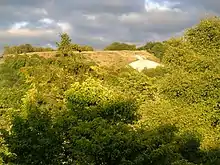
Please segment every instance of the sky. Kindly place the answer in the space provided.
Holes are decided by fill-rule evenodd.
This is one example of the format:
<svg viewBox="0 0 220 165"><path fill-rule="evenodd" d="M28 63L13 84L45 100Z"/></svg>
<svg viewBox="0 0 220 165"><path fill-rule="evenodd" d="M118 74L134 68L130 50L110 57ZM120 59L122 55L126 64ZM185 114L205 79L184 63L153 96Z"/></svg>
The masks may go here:
<svg viewBox="0 0 220 165"><path fill-rule="evenodd" d="M0 51L6 45L15 45L27 43L37 46L55 46L55 42L59 40L59 34L65 32L69 34L73 42L79 44L90 45L97 49L103 48L107 45L115 41L130 43L138 45L141 45L149 41L158 41L165 40L173 36L181 35L185 29L195 25L200 19L205 17L207 14L218 15L220 14L220 0L109 0L25 0L0 0Z"/></svg>

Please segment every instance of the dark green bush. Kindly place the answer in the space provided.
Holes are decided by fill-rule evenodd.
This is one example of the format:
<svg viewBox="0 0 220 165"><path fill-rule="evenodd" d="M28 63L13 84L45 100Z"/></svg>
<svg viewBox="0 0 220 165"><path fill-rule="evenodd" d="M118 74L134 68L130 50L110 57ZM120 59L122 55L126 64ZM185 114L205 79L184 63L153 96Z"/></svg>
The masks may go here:
<svg viewBox="0 0 220 165"><path fill-rule="evenodd" d="M116 51L119 50L117 51L122 50L136 50L136 45L131 45L124 43L116 42L114 42L108 46L104 48L104 50L109 51L114 51L114 50Z"/></svg>
<svg viewBox="0 0 220 165"><path fill-rule="evenodd" d="M168 73L168 70L166 68L162 67L158 67L154 69L144 69L142 72L149 77L156 78L160 78L164 76Z"/></svg>
<svg viewBox="0 0 220 165"><path fill-rule="evenodd" d="M150 53L151 53L158 58L161 59L163 58L166 48L165 44L163 43L165 42L149 42L147 43L143 46L136 49L141 50L145 50L149 52Z"/></svg>
<svg viewBox="0 0 220 165"><path fill-rule="evenodd" d="M51 51L55 51L52 48L48 47L36 47L29 44L21 44L23 45L13 46L5 46L4 49L3 55L7 55L12 54L10 55L17 54L27 53L36 52L40 52Z"/></svg>

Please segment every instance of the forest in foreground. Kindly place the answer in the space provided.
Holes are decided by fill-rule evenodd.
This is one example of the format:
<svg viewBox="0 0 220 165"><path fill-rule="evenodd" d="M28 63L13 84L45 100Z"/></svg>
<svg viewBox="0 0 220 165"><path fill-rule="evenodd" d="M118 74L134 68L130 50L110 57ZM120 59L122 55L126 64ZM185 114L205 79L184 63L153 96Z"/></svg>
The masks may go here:
<svg viewBox="0 0 220 165"><path fill-rule="evenodd" d="M203 20L197 25L189 29L179 38L171 38L165 42L165 50L162 60L164 67L159 67L155 69L147 69L140 73L128 67L119 68L117 69L100 66L79 53L63 52L63 48L58 49L59 54L50 58L45 58L38 55L16 55L4 57L4 62L0 64L0 164L19 165L59 165L63 164L72 165L195 165L220 165L220 159L220 24L220 17L212 17Z"/></svg>

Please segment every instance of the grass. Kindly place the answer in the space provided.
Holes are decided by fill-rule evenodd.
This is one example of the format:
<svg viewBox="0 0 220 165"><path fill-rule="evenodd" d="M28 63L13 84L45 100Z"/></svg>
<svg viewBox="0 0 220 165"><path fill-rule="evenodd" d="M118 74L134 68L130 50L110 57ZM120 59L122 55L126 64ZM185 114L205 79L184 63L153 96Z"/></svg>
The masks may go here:
<svg viewBox="0 0 220 165"><path fill-rule="evenodd" d="M87 51L79 53L82 54L86 56L90 59L94 61L101 66L112 67L112 66L117 68L118 67L123 67L136 60L135 55L140 55L145 57L150 60L157 62L159 62L159 59L154 56L146 51ZM27 53L30 54L37 54L46 58L49 58L55 56L56 52L57 51L54 51L50 52L41 52ZM80 52L75 52L78 53Z"/></svg>

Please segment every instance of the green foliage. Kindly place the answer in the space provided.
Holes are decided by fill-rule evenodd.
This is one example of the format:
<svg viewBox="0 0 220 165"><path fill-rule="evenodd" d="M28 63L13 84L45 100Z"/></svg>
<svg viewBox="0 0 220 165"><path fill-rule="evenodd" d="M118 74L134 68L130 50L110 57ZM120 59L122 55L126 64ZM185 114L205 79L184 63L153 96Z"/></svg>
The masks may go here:
<svg viewBox="0 0 220 165"><path fill-rule="evenodd" d="M79 46L81 45L76 44L72 44L72 51L77 51L81 52L82 50L83 49Z"/></svg>
<svg viewBox="0 0 220 165"><path fill-rule="evenodd" d="M216 17L211 17L201 20L199 24L193 28L187 30L184 37L185 37L185 39L193 45L195 49L200 51L202 53L208 53L208 51L215 51L219 52L220 44L220 18L215 16ZM211 53L208 55L212 55Z"/></svg>
<svg viewBox="0 0 220 165"><path fill-rule="evenodd" d="M0 71L0 92L4 94L0 94L0 108L17 108L19 107L21 103L20 101L25 92L27 91L29 84L27 84L26 85L24 76L20 70L22 67L35 64L35 65L39 64L38 62L39 58L34 58L34 57L30 59L28 57L24 56L16 56L12 57L9 57L5 58L5 60L3 64L1 64Z"/></svg>
<svg viewBox="0 0 220 165"><path fill-rule="evenodd" d="M16 158L8 161L14 162L16 164L60 164L59 157L62 152L62 139L59 139L59 135L56 128L52 127L52 121L50 117L46 112L40 111L34 106L29 109L27 117L15 117L12 124L14 125L11 130L9 134L5 137L9 148L12 153L16 153Z"/></svg>
<svg viewBox="0 0 220 165"><path fill-rule="evenodd" d="M217 33L212 29L220 29L216 27L219 21L216 17L211 19L203 20L200 24L188 30L182 38L167 40L166 45L167 49L163 58L163 62L167 68L168 73L163 77L157 81L158 90L162 99L158 101L159 108L154 103L146 109L150 109L145 115L152 113L156 113L156 115L160 115L159 122L165 124L176 124L184 130L191 129L193 126L203 137L203 148L219 148L219 143L217 139L220 137L219 131L220 129L220 124L219 120L220 118L218 104L219 106L220 90L220 76L219 78L220 69L219 65L220 61L218 52L219 48L217 45L219 41L217 40L212 40L212 44L208 44L210 38L207 38L207 32L214 33L217 38ZM161 115L163 111L167 112ZM146 116L147 119L151 117Z"/></svg>
<svg viewBox="0 0 220 165"><path fill-rule="evenodd" d="M81 84L76 82L76 83L72 85L71 89L67 92L67 98L68 106L74 113L75 111L76 116L82 120L84 120L89 121L95 119L93 118L101 117L107 120L114 122L119 122L131 123L138 118L136 113L137 107L135 104L135 100L132 100L132 98L127 98L121 93L117 92L117 93L101 85L101 82L93 80L94 79L89 79L87 80Z"/></svg>
<svg viewBox="0 0 220 165"><path fill-rule="evenodd" d="M68 34L62 34L61 38L59 53L69 55L46 59L37 55L30 56L26 55L13 55L4 59L0 66L0 164L31 164L76 164L80 165L89 164L113 164L120 165L124 164L173 165L220 165L220 120L219 109L220 87L220 64L218 41L212 35L207 38L208 34L218 35L218 18L203 20L199 25L188 30L183 37L166 41L162 45L167 48L163 54L164 67L149 70L145 70L141 73L126 67L120 69L100 67L79 53L74 53L73 50L84 51L82 46L72 44ZM147 44L153 47L149 48L153 50L154 44ZM162 51L157 46L155 50Z"/></svg>
<svg viewBox="0 0 220 165"><path fill-rule="evenodd" d="M78 52L87 51L94 51L94 49L90 46L85 46L87 45L83 46L76 44L72 44L72 50L75 51L80 51Z"/></svg>
<svg viewBox="0 0 220 165"><path fill-rule="evenodd" d="M149 42L147 43L143 46L136 49L141 50L146 50L150 53L154 54L157 58L162 59L164 55L165 50L166 48L164 43L166 42Z"/></svg>
<svg viewBox="0 0 220 165"><path fill-rule="evenodd" d="M13 46L5 46L4 49L3 55L18 54L26 53L37 52L53 51L53 49L48 47L49 48L45 47L35 47L29 44L21 44L23 45Z"/></svg>
<svg viewBox="0 0 220 165"><path fill-rule="evenodd" d="M114 125L110 125L104 120L96 119L90 122L84 123L86 122L79 123L78 127L72 127L71 132L76 139L72 141L73 155L77 155L77 161L80 164L147 164L151 165L158 164L170 164L181 158L181 155L178 155L179 149L174 147L175 140L174 129L169 127L165 128L161 128L156 131L149 132L139 129L135 131L128 127L122 124Z"/></svg>
<svg viewBox="0 0 220 165"><path fill-rule="evenodd" d="M60 42L58 43L57 41L56 45L57 43L57 50L61 52L61 53L65 55L72 51L73 47L71 43L71 40L68 34L66 33L62 33L64 34L60 34Z"/></svg>
<svg viewBox="0 0 220 165"><path fill-rule="evenodd" d="M86 45L82 46L81 47L82 51L94 51L93 47Z"/></svg>
<svg viewBox="0 0 220 165"><path fill-rule="evenodd" d="M72 44L71 41L72 41L67 33L64 33L60 35L61 40L58 44L58 42L56 43L58 48L58 51L62 54L66 56L67 55L71 55L72 53L72 51L80 51L78 52L87 51L93 51L93 48L90 46L81 46L78 44Z"/></svg>
<svg viewBox="0 0 220 165"><path fill-rule="evenodd" d="M103 49L107 51L109 50L109 51L113 50L112 51L116 50L114 51L119 50L136 50L136 45L132 45L124 43L116 42L114 42L105 48Z"/></svg>
<svg viewBox="0 0 220 165"><path fill-rule="evenodd" d="M153 69L155 68L149 69L144 69L142 72L149 77L154 78L160 78L164 76L166 76L164 75L168 73L168 72L167 68L161 67L156 67L158 68Z"/></svg>
<svg viewBox="0 0 220 165"><path fill-rule="evenodd" d="M208 157L206 152L199 150L199 140L191 135L191 134L179 136L175 135L178 131L175 127L165 126L152 131L145 131L144 129L140 128L133 129L133 128L122 123L118 123L117 125L113 125L101 118L96 118L90 121L86 121L79 120L73 115L71 111L67 111L61 116L54 120L50 117L46 111L39 111L33 105L32 109L29 109L26 117L14 117L13 126L10 134L4 133L4 135L10 151L16 154L16 157L7 160L16 164L60 164L64 163L69 164L144 164L155 165L180 164L181 162L185 162L200 164L204 162L203 159L204 157L207 165L210 164L217 165L216 159L208 160L218 152L210 152Z"/></svg>
<svg viewBox="0 0 220 165"><path fill-rule="evenodd" d="M154 80L150 78L144 74L140 73L137 71L129 67L125 67L120 69L114 70L111 68L93 68L96 72L96 73L95 77L99 79L103 80L104 83L110 86L115 90L124 93L129 96L133 96L138 102L140 102L144 100L154 100L156 96L156 92L157 90L153 83Z"/></svg>

